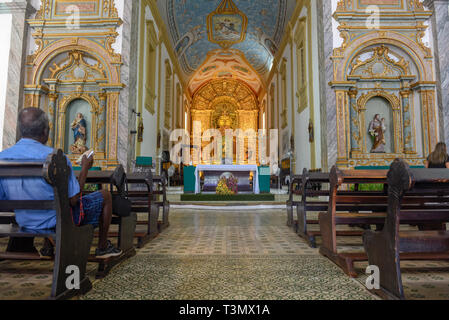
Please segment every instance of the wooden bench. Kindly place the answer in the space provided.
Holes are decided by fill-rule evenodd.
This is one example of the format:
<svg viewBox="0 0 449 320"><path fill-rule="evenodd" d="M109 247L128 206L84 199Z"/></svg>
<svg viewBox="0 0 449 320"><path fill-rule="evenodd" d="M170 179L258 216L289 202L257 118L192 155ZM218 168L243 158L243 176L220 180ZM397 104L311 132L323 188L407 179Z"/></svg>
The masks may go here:
<svg viewBox="0 0 449 320"><path fill-rule="evenodd" d="M387 185L387 171L383 170L340 170L335 167L331 170L330 179L330 193L328 211L319 213L319 222L322 241L320 249L320 253L328 258L342 268L344 272L352 277L357 277L357 273L354 269L354 262L359 261L366 261L368 258L365 252L354 252L346 253L338 252L337 247L337 225L361 226L365 229L370 229L372 225L376 225L378 230L382 229L384 225L388 204L387 188L384 186L384 191L380 192L364 191L339 191L346 185L348 190L351 185L356 186L360 184L380 184ZM422 208L427 210L439 207L426 204L436 199L432 191L427 193L410 191L403 200L406 208L417 209ZM427 229L435 227L432 221L423 221L410 214L405 220L401 221L402 224L415 225L422 229ZM413 255L403 255L404 259L416 261L417 257ZM360 231L347 231L349 236L351 232L355 236L359 235Z"/></svg>
<svg viewBox="0 0 449 320"><path fill-rule="evenodd" d="M329 187L323 187L329 185L329 173L324 173L320 171L309 171L305 168L301 176L295 176L295 180L301 178L301 182L299 182L299 189L293 193L301 195L301 200L296 202L292 200L292 204L296 206L297 218L290 217L293 221L292 225L296 233L306 241L311 248L316 248L316 237L321 235L320 230L310 231L308 227L310 225L318 225L319 223L318 219L309 219L309 213L327 211L329 202ZM337 236L347 236L362 235L362 231L337 231ZM353 196L358 194L357 188L353 191L338 191L339 195ZM350 210L352 207L341 203L339 206L339 210Z"/></svg>
<svg viewBox="0 0 449 320"><path fill-rule="evenodd" d="M412 169L402 160L395 160L391 166L388 176L388 210L384 222L385 226L381 232L366 231L363 238L364 246L368 256L369 264L378 266L380 271L380 290L375 291L385 298L405 299L402 282L400 266L401 260L449 260L449 232L445 230L445 223L449 222L449 171L445 169ZM400 230L400 225L410 220L415 222L430 224L430 228L421 227L418 231L408 231ZM411 205L410 198L419 195L415 205Z"/></svg>
<svg viewBox="0 0 449 320"><path fill-rule="evenodd" d="M329 197L329 191L314 187L315 186L329 183L329 173L307 171L304 168L301 185L299 192L301 195L301 200L296 207L297 211L297 218L293 225L297 234L305 240L311 247L316 248L316 236L320 235L319 231L308 231L308 225L318 225L318 219L308 219L307 217L309 212L318 212L327 210L328 206L328 199L321 200L319 199L313 199L313 201L309 201L309 198Z"/></svg>
<svg viewBox="0 0 449 320"><path fill-rule="evenodd" d="M0 225L0 238L9 237L9 243L5 253L0 254L0 260L39 260L43 259L34 247L34 238L53 238L56 242L53 272L53 280L51 290L50 299L67 299L79 294L85 294L91 289L92 285L86 274L86 268L93 237L93 226L76 227L72 220L68 195L69 170L66 157L60 149L49 156L45 163L32 163L0 162L0 179L17 178L44 178L53 188L55 195L54 201L0 201L0 212L12 212L16 210L55 210L57 223L55 230L41 230L37 231L25 230L14 224L6 224ZM69 290L66 286L66 279L71 275L66 273L69 266L75 266L79 268L80 280L80 290Z"/></svg>
<svg viewBox="0 0 449 320"><path fill-rule="evenodd" d="M101 259L97 258L93 255L89 257L89 261L98 263L99 265L96 277L101 278L105 277L114 266L123 261L136 254L134 243L134 237L137 220L137 215L133 211L129 217L123 217L113 216L111 223L111 225L118 225L118 232L109 232L108 236L113 237L117 237L117 246L123 253L118 257L113 257L105 259ZM86 184L107 185L111 193L117 194L119 190L123 189L126 175L123 166L119 165L115 170L115 176L113 171L89 171L86 180ZM114 176L118 177L116 181L111 178ZM79 176L80 172L75 172L76 176ZM94 234L98 237L98 232Z"/></svg>
<svg viewBox="0 0 449 320"><path fill-rule="evenodd" d="M134 173L127 175L127 181L129 185L135 184L144 185L147 190L145 191L128 191L128 195L133 204L133 211L136 212L143 213L144 212L148 214L147 219L142 221L138 221L137 224L147 226L146 231L136 231L135 235L138 240L137 247L141 248L151 240L158 236L159 232L159 207L155 199L154 181L152 172L146 173Z"/></svg>
<svg viewBox="0 0 449 320"><path fill-rule="evenodd" d="M155 176L151 173L132 173L127 175L128 182L132 181L132 183L141 184L145 184L147 191L143 192L130 191L129 194L132 195L135 200L136 205L141 205L145 206L147 201L146 197L150 195L151 201L151 205L156 211L158 234L170 226L169 215L170 205L167 196L167 179L164 172L161 176ZM141 221L137 223L141 225L148 223L145 221ZM159 219L159 212L162 207L162 215ZM139 195L145 197L138 202Z"/></svg>
<svg viewBox="0 0 449 320"><path fill-rule="evenodd" d="M297 206L299 202L298 201L294 201L294 195L300 195L301 193L300 189L301 191L302 176L300 175L293 175L290 177L289 190L289 197L286 203L287 211L287 226L295 228L295 222L293 216L293 211ZM298 189L294 187L297 185Z"/></svg>
<svg viewBox="0 0 449 320"><path fill-rule="evenodd" d="M386 192L353 191L349 190L351 185L366 184L385 184L387 172L383 170L374 171L370 170L340 170L334 165L329 176L329 203L326 211L319 214L320 233L322 238L322 243L320 247L320 253L327 257L343 269L343 271L352 277L358 276L353 267L354 261L361 261L366 260L366 256L363 252L359 253L341 253L337 251L337 225L365 226L376 225L382 225L385 217L387 202ZM343 235L352 236L361 236L363 232L355 230L354 231L348 230ZM342 190L345 185L347 190Z"/></svg>

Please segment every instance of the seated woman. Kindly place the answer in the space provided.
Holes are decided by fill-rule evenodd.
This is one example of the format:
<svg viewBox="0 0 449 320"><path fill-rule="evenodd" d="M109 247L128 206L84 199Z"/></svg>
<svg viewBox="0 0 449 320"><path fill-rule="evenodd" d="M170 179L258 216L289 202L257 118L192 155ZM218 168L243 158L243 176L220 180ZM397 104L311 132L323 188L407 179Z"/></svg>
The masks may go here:
<svg viewBox="0 0 449 320"><path fill-rule="evenodd" d="M447 152L447 148L445 143L441 142L436 145L436 146L435 150L430 154L425 163L426 168L449 168L449 156Z"/></svg>

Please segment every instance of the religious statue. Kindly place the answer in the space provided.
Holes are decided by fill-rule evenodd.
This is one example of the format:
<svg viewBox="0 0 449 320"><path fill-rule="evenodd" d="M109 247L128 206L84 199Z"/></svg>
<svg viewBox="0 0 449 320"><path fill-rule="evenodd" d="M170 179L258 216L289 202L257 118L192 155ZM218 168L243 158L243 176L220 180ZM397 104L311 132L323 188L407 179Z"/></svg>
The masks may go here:
<svg viewBox="0 0 449 320"><path fill-rule="evenodd" d="M373 146L371 150L371 153L385 153L385 147L386 143L385 136L386 129L385 118L380 119L380 114L375 114L374 119L370 122L369 127L369 132L370 134L373 138Z"/></svg>
<svg viewBox="0 0 449 320"><path fill-rule="evenodd" d="M230 129L232 125L232 121L231 117L226 113L228 112L224 112L220 117L217 122L219 129L219 130L222 135L222 152L221 150L222 156L222 164L232 164L233 160L231 159L227 159L226 156L227 156L226 143L225 136L226 138L226 130Z"/></svg>
<svg viewBox="0 0 449 320"><path fill-rule="evenodd" d="M87 139L87 123L82 113L78 113L75 119L71 124L71 127L74 133L74 144L70 146L70 150L72 154L81 154L85 153L88 149L86 145Z"/></svg>
<svg viewBox="0 0 449 320"><path fill-rule="evenodd" d="M138 142L143 142L143 138L144 128L143 120L141 119L140 119L138 127L138 131L137 136Z"/></svg>
<svg viewBox="0 0 449 320"><path fill-rule="evenodd" d="M308 128L309 138L309 142L312 143L314 142L314 128L312 120L311 121L310 119Z"/></svg>

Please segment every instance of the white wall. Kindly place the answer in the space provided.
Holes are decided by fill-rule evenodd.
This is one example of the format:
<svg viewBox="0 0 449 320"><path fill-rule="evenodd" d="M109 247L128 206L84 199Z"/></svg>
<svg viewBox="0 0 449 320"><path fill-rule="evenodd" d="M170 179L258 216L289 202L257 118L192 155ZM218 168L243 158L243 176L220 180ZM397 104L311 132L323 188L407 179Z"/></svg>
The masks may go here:
<svg viewBox="0 0 449 320"><path fill-rule="evenodd" d="M153 157L154 161L157 156L156 152L157 146L157 112L158 96L155 101L155 112L153 116L145 107L143 107L142 114L144 126L145 127L144 134L144 140L141 145L141 152L140 156ZM145 20L153 20L157 35L159 31L149 6L147 6L144 8L141 7L141 10L145 10ZM157 95L159 91L158 75L159 71L159 63L158 65L159 57L159 51L160 50L156 49L156 70L154 70L156 79L155 84L156 82L155 91ZM137 105L144 105L145 94L143 92L137 97L138 101ZM144 43L139 43L139 53L143 44L145 47L145 53L148 49L148 45L145 40ZM147 70L148 67L145 58L144 60L143 70ZM145 89L146 78L143 88L144 91ZM165 60L161 57L161 62ZM145 77L146 75L145 71L144 73ZM144 35L144 40L146 37Z"/></svg>

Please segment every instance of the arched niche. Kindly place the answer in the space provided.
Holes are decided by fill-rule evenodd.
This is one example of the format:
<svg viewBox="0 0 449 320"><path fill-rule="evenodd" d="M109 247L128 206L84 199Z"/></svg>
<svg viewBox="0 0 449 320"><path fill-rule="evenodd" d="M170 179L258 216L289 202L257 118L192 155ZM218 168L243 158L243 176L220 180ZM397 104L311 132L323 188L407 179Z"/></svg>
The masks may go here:
<svg viewBox="0 0 449 320"><path fill-rule="evenodd" d="M365 133L365 139L364 148L366 154L372 151L374 139L369 132L369 127L371 122L377 114L381 120L385 119L385 123L386 129L384 134L385 142L385 153L389 154L394 153L400 153L400 150L396 150L395 141L402 138L401 137L396 137L394 129L395 125L395 116L391 104L385 97L379 96L374 96L367 101L364 107L364 114L363 116L364 120L363 124Z"/></svg>
<svg viewBox="0 0 449 320"><path fill-rule="evenodd" d="M81 113L86 121L87 137L86 145L87 149L93 149L97 154L99 150L98 130L99 130L98 122L102 121L102 116L98 112L101 108L96 98L86 94L76 94L64 97L61 101L58 107L58 138L56 142L58 148L60 148L72 158L80 157L76 152L75 154L70 150L70 146L74 143L74 135L72 129L72 123L76 118L77 114Z"/></svg>
<svg viewBox="0 0 449 320"><path fill-rule="evenodd" d="M92 114L92 107L88 101L84 99L80 98L76 98L71 101L68 105L66 110L65 123L65 130L64 134L65 138L64 143L64 152L69 155L73 153L72 152L69 147L75 143L74 133L72 125L78 114L81 114L83 118L86 122L86 148L89 149L94 148L95 142L95 120Z"/></svg>

